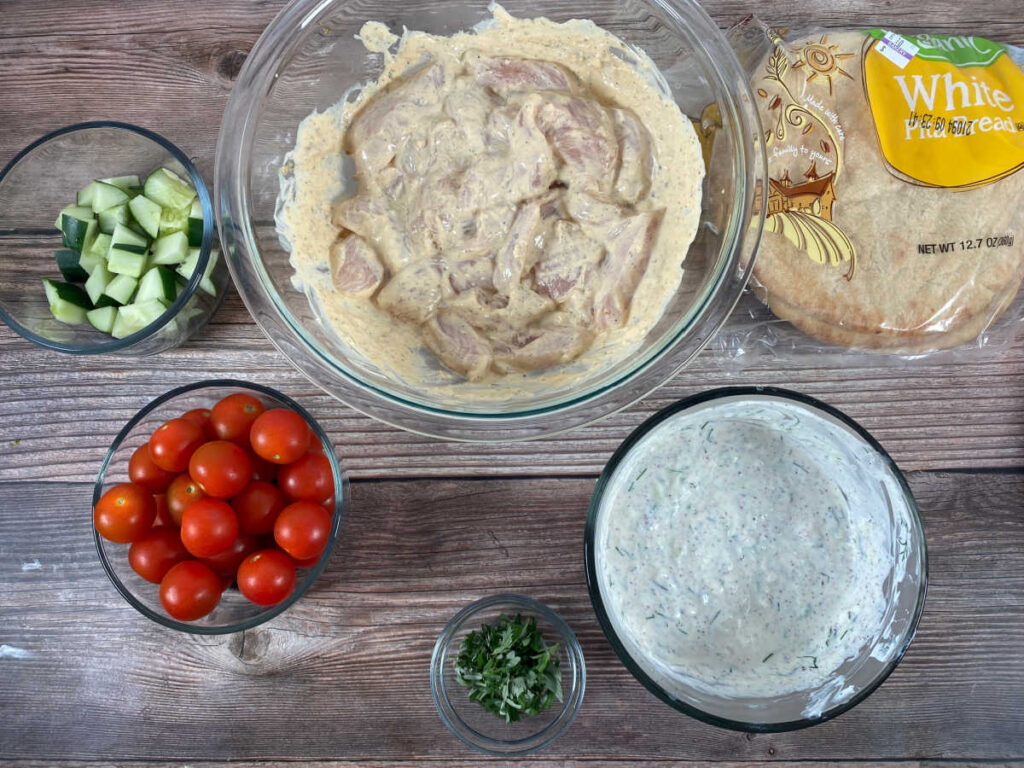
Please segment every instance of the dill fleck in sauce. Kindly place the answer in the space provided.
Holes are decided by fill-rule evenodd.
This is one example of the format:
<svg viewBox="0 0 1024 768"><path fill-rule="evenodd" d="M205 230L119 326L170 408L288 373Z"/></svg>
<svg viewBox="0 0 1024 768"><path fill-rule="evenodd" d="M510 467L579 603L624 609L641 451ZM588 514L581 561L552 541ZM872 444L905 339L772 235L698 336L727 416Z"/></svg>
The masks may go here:
<svg viewBox="0 0 1024 768"><path fill-rule="evenodd" d="M857 473L881 459L853 436L804 407L758 398L717 401L674 415L642 438L614 473L605 492L596 540L598 579L608 613L619 635L662 674L714 694L741 697L774 697L819 686L848 659L856 658L882 634L886 617L885 582L896 564L889 513L879 484L856 479Z"/></svg>

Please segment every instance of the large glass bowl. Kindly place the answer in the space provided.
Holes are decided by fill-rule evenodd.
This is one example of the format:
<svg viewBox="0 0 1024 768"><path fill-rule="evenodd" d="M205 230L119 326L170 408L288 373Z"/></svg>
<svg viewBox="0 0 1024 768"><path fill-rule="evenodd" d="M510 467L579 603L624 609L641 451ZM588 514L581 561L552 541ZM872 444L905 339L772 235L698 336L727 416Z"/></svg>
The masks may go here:
<svg viewBox="0 0 1024 768"><path fill-rule="evenodd" d="M217 292L214 297L199 288L214 242L213 210L207 186L187 155L163 137L147 129L123 123L102 121L74 124L43 136L18 153L0 172L0 319L24 338L47 349L74 354L117 353L140 357L178 346L204 326L222 302L230 274L220 259L210 275ZM62 247L60 234L53 224L58 212L75 202L76 192L94 179L133 174L143 176L163 166L191 182L203 208L204 232L197 269L165 312L144 328L119 340L98 331L89 324L69 326L53 318L41 282L43 278L62 280L53 252Z"/></svg>
<svg viewBox="0 0 1024 768"><path fill-rule="evenodd" d="M293 270L274 226L279 170L295 142L297 126L311 111L328 109L353 86L373 79L382 69L380 54L369 54L355 37L366 20L380 20L399 33L403 28L447 35L466 29L490 17L484 0L445 0L412 6L395 0L367 3L350 0L295 0L267 28L248 57L226 107L217 149L215 191L218 225L234 281L249 310L274 344L310 379L352 407L388 423L419 433L464 440L526 439L565 430L602 417L631 404L674 375L696 355L726 319L742 291L761 232L762 214L753 212L754 187L764 179L765 160L746 76L722 34L694 0L600 0L572 3L510 1L502 4L512 14L525 17L547 16L556 21L584 17L646 52L661 72L680 108L708 138L700 225L694 243L678 257L686 260L683 282L662 317L632 354L585 378L569 373L561 382L526 394L512 393L478 399L439 368L439 383L427 390L388 377L353 354L317 319L305 294L292 286Z"/></svg>
<svg viewBox="0 0 1024 768"><path fill-rule="evenodd" d="M209 380L181 386L162 395L144 407L124 426L111 445L102 463L95 483L92 504L96 504L104 492L121 482L129 482L128 467L133 452L147 441L157 427L168 420L196 408L208 409L225 396L237 392L249 393L261 400L267 408L285 408L300 414L306 421L332 467L335 505L330 536L321 557L309 567L299 567L296 584L290 596L276 605L265 607L250 602L233 586L225 590L217 607L209 614L195 621L183 622L169 617L159 601L159 585L144 580L133 570L128 559L129 545L112 543L93 530L95 544L101 564L114 586L126 601L146 617L166 627L194 634L230 634L257 626L282 613L302 597L324 570L340 533L343 516L350 504L348 479L325 432L309 413L291 398L269 387L235 380Z"/></svg>
<svg viewBox="0 0 1024 768"><path fill-rule="evenodd" d="M897 666L912 641L924 607L927 583L927 556L925 536L917 505L905 478L883 448L866 430L840 411L803 394L767 387L739 387L714 390L680 401L646 420L619 446L599 478L588 513L584 541L585 572L592 604L606 637L625 666L646 688L675 709L714 725L749 732L776 732L808 727L836 717L867 698ZM608 584L615 572L604 570L604 551L614 545L608 510L617 485L638 480L629 460L635 449L664 424L675 417L700 419L715 426L722 418L737 419L773 430L781 440L791 441L821 465L843 495L880 511L877 521L885 536L889 569L882 585L886 605L878 628L855 653L813 687L776 696L733 696L713 687L694 684L684 671L670 671L635 641L635 634L616 612ZM752 408L727 417L716 408L738 404ZM759 585L751 583L744 593L759 595ZM799 432L792 425L808 422Z"/></svg>

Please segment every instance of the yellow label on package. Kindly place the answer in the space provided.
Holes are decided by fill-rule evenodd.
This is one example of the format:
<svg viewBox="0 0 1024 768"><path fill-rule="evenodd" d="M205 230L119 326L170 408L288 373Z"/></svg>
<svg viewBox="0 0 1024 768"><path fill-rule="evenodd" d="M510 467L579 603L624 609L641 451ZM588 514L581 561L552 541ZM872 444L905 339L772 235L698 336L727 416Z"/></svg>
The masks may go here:
<svg viewBox="0 0 1024 768"><path fill-rule="evenodd" d="M882 154L893 171L914 183L947 188L968 188L990 183L1024 167L1024 74L1003 45L979 37L936 35L904 35L872 29L867 33L874 38L863 58L863 79Z"/></svg>

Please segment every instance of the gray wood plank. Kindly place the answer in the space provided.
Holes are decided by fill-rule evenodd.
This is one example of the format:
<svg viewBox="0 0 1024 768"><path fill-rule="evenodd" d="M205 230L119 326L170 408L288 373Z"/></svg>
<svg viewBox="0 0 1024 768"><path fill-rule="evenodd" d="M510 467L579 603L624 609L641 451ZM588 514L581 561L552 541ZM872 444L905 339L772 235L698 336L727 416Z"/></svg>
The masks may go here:
<svg viewBox="0 0 1024 768"><path fill-rule="evenodd" d="M597 474L619 443L648 415L678 399L715 386L762 384L801 390L841 408L875 434L904 469L918 469L1020 466L1024 460L1024 342L986 362L943 366L867 367L855 361L838 368L814 365L813 361L777 367L765 362L737 375L721 368L710 352L638 405L586 428L529 443L455 444L406 433L357 414L306 380L277 352L253 322L233 291L211 325L181 348L139 361L115 357L71 358L35 348L0 325L0 444L5 452L0 465L0 481L62 479L75 482L93 480L108 445L126 421L149 400L182 383L221 377L256 381L279 389L301 401L328 431L351 474L357 478L449 476Z"/></svg>
<svg viewBox="0 0 1024 768"><path fill-rule="evenodd" d="M27 482L0 485L0 645L0 757L107 761L401 759L450 760L474 757L442 727L430 699L427 670L432 643L451 614L471 600L500 590L525 592L555 607L578 632L588 663L588 691L577 723L542 756L554 760L743 760L1024 759L1024 574L1024 474L916 473L910 478L923 512L931 557L931 585L919 635L900 668L869 700L833 722L791 734L748 736L705 726L667 708L636 684L613 655L596 623L587 597L581 563L583 519L593 482L585 479L382 481L356 483L342 543L318 585L284 616L247 633L244 655L238 638L196 638L155 627L120 600L96 562L89 531L89 485Z"/></svg>

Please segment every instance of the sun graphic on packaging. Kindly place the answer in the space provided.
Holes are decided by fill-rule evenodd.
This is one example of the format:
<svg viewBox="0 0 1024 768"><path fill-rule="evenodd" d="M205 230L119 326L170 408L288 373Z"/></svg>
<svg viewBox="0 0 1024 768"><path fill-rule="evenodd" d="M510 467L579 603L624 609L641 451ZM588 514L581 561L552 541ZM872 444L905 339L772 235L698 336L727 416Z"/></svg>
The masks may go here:
<svg viewBox="0 0 1024 768"><path fill-rule="evenodd" d="M833 77L844 76L852 80L852 76L842 68L842 60L853 58L855 54L840 52L838 45L828 43L827 35L822 35L818 42L808 41L799 53L799 60L791 66L794 71L806 66L810 70L805 82L810 83L820 76L828 82L829 94L833 94Z"/></svg>

